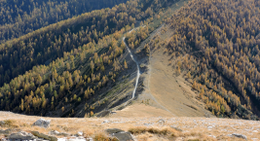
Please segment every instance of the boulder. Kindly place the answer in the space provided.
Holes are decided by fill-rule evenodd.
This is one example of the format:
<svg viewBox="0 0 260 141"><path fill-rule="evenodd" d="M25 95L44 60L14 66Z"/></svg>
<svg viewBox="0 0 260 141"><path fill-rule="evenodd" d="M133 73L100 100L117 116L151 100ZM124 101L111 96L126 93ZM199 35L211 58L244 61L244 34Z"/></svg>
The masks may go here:
<svg viewBox="0 0 260 141"><path fill-rule="evenodd" d="M94 139L89 137L90 138L86 138L86 141L94 141Z"/></svg>
<svg viewBox="0 0 260 141"><path fill-rule="evenodd" d="M165 120L161 119L157 122L157 123L161 125L164 125L165 124Z"/></svg>
<svg viewBox="0 0 260 141"><path fill-rule="evenodd" d="M169 126L172 128L178 131L182 132L183 130L179 128L172 125L173 126Z"/></svg>
<svg viewBox="0 0 260 141"><path fill-rule="evenodd" d="M111 128L113 129L106 129L106 132L110 135L117 138L119 141L134 141L134 139L132 137L131 133L123 131L123 130L115 128Z"/></svg>
<svg viewBox="0 0 260 141"><path fill-rule="evenodd" d="M8 137L9 140L37 140L37 136L36 138L33 134L22 131L21 132L13 133L10 135Z"/></svg>
<svg viewBox="0 0 260 141"><path fill-rule="evenodd" d="M115 133L114 136L120 141L134 141L131 135L131 133L127 132L118 132L120 133Z"/></svg>
<svg viewBox="0 0 260 141"><path fill-rule="evenodd" d="M55 130L53 130L48 133L51 135L59 135L61 133Z"/></svg>
<svg viewBox="0 0 260 141"><path fill-rule="evenodd" d="M81 131L77 133L78 136L82 136L83 135L83 131L82 133Z"/></svg>
<svg viewBox="0 0 260 141"><path fill-rule="evenodd" d="M53 130L49 132L49 135L53 135L64 136L70 136L70 134L66 133L61 133L55 130Z"/></svg>
<svg viewBox="0 0 260 141"><path fill-rule="evenodd" d="M88 138L86 139L83 137L79 137L71 136L73 137L65 138L58 138L58 141L94 141L92 138ZM91 139L92 139L93 140L91 140Z"/></svg>
<svg viewBox="0 0 260 141"><path fill-rule="evenodd" d="M37 120L34 124L33 122L33 126L37 126L47 128L50 126L50 120L46 120L41 118L42 119Z"/></svg>
<svg viewBox="0 0 260 141"><path fill-rule="evenodd" d="M32 133L33 135L38 137L41 138L51 141L57 141L58 139L57 138L53 136L49 136L42 133L40 133L37 131L32 131Z"/></svg>
<svg viewBox="0 0 260 141"><path fill-rule="evenodd" d="M246 141L247 139L247 137L246 136L241 134L233 133L232 136L245 139Z"/></svg>
<svg viewBox="0 0 260 141"><path fill-rule="evenodd" d="M0 121L0 126L4 126L5 124L5 122L4 121Z"/></svg>
<svg viewBox="0 0 260 141"><path fill-rule="evenodd" d="M10 129L8 129L4 130L0 129L0 134L9 134L13 131Z"/></svg>
<svg viewBox="0 0 260 141"><path fill-rule="evenodd" d="M103 124L110 123L110 121L109 120L105 120L101 123Z"/></svg>
<svg viewBox="0 0 260 141"><path fill-rule="evenodd" d="M123 130L115 128L110 128L112 129L107 129L105 130L108 134L112 134L111 135L115 133L124 132Z"/></svg>

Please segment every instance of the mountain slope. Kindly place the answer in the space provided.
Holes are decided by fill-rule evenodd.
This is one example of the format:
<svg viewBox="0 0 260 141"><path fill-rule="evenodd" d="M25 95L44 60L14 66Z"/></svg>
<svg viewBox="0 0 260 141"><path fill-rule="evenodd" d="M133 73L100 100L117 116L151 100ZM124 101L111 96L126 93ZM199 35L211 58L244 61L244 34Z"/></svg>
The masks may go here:
<svg viewBox="0 0 260 141"><path fill-rule="evenodd" d="M222 2L215 0L203 1L193 1L181 9L178 13L167 19L165 27L161 29L161 34L149 42L146 46L151 47L152 55L156 52L162 52L168 56L168 63L163 64L169 66L175 71L168 72L180 80L179 86L187 90L181 83L186 83L197 94L193 95L199 100L205 103L205 107L218 117L239 117L249 119L257 119L259 116L259 100L258 95L259 91L258 86L259 80L258 55L258 48L259 44L258 40L259 28L259 2L254 0L246 1L235 0ZM240 12L241 8L246 10Z"/></svg>
<svg viewBox="0 0 260 141"><path fill-rule="evenodd" d="M152 1L148 1L144 2L136 0L126 4L122 4L111 9L103 9L83 14L80 16L57 23L33 32L14 40L7 42L1 46L1 51L7 53L2 56L2 73L6 75L2 78L3 87L0 88L1 110L5 110L29 114L53 116L93 116L93 113L99 112L107 108L113 108L129 99L128 94L130 93L132 80L136 77L132 72L136 69L131 60L122 41L123 34L131 29L130 25L134 27L134 23L139 24L148 24L152 19L151 17L157 12L162 12L166 2L163 1L156 4ZM142 32L142 40L146 38L153 29L147 26L140 29ZM138 19L144 19L144 21L137 22L132 16L134 16ZM174 3L174 0L167 3L170 4ZM47 65L37 65L45 63Z"/></svg>
<svg viewBox="0 0 260 141"><path fill-rule="evenodd" d="M1 45L1 55L0 60L3 66L0 71L3 76L2 83L6 83L0 89L0 109L21 113L37 115L71 117L75 116L80 117L87 116L91 117L100 112L105 115L111 111L125 108L130 104L133 108L139 103L143 103L160 108L175 116L197 116L235 118L240 118L258 120L260 115L259 98L260 89L259 56L260 35L259 24L259 9L260 3L255 0L244 1L238 0L205 0L191 1L187 4L183 1L144 1L134 0L110 9L102 9L63 21L41 29ZM136 81L136 68L136 64L140 64L140 81ZM136 97L133 101L122 104L132 98L133 89L137 84ZM133 53L135 60L129 56L125 43L129 46ZM135 25L139 27L134 30Z"/></svg>
<svg viewBox="0 0 260 141"><path fill-rule="evenodd" d="M136 19L143 19L152 16L154 12L158 11L161 7L161 5L155 5L149 1L143 3L143 2L139 0L135 0L130 3L126 4L122 4L111 9L105 9L93 11L90 13L85 13L79 16L53 24L51 25L32 32L23 36L19 38L8 41L0 45L0 87L5 83L9 83L11 79L16 77L21 74L23 74L27 71L33 68L33 66L38 65L46 64L47 65L53 60L59 57L64 57L64 52L68 52L75 48L84 47L83 45L93 41L98 42L98 40L107 35L111 34L120 29L126 26L132 26L132 24L136 22ZM145 10L141 13L140 10Z"/></svg>

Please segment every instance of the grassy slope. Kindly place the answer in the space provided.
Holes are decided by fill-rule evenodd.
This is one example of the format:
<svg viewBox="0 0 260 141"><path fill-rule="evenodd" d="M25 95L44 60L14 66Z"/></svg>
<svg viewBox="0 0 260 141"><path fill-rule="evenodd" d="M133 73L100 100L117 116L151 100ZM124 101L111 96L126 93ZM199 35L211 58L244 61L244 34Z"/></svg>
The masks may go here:
<svg viewBox="0 0 260 141"><path fill-rule="evenodd" d="M65 118L67 119L59 118L44 118L52 121L49 128L42 128L34 126L31 126L35 121L42 117L34 116L27 116L3 112L0 112L0 121L8 120L12 122L13 127L5 127L0 129L20 129L27 132L34 131L38 131L42 133L48 134L49 131L55 130L72 134L75 134L80 131L84 132L84 137L94 137L99 134L105 134L105 129L112 128L118 128L127 131L136 132L140 132L145 131L149 129L153 129L153 133L143 132L145 133L137 133L133 136L138 140L152 140L150 141L162 140L167 141L175 139L188 141L190 139L205 140L209 141L222 140L234 140L238 141L243 139L228 136L229 134L236 133L246 135L248 140L256 140L260 139L259 129L260 127L259 121L241 120L228 119L206 118L192 118L184 117L186 118L174 117L160 117L146 116L146 117L132 114L133 117L127 118L122 118L119 116L111 118ZM174 136L164 135L159 132L164 129L169 132L174 134ZM157 122L162 118L166 123L162 125ZM182 130L182 132L175 130L170 127L176 127ZM4 136L0 134L0 139L4 137ZM102 123L106 120L109 123ZM60 139L62 136L59 136ZM140 108L144 106L138 107Z"/></svg>

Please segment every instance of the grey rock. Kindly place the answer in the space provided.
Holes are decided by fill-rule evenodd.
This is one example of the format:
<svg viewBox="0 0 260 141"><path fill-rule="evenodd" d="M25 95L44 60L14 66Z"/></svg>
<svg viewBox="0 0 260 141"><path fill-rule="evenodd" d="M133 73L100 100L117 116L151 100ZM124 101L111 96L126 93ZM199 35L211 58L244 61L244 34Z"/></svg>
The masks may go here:
<svg viewBox="0 0 260 141"><path fill-rule="evenodd" d="M61 133L58 135L62 136L66 136L64 137L69 136L71 135L67 133L66 133Z"/></svg>
<svg viewBox="0 0 260 141"><path fill-rule="evenodd" d="M65 136L70 136L70 134L56 131L57 130L53 130L49 132L49 135L54 135L63 136L67 137Z"/></svg>
<svg viewBox="0 0 260 141"><path fill-rule="evenodd" d="M108 120L105 120L101 123L104 124L111 122Z"/></svg>
<svg viewBox="0 0 260 141"><path fill-rule="evenodd" d="M92 140L85 139L84 137L78 137L72 136L68 138L58 138L58 141L92 141L94 140L92 138L89 139L92 139Z"/></svg>
<svg viewBox="0 0 260 141"><path fill-rule="evenodd" d="M32 133L33 135L38 137L41 138L51 141L57 141L58 139L57 138L53 136L49 136L42 133L40 133L37 131L32 131Z"/></svg>
<svg viewBox="0 0 260 141"><path fill-rule="evenodd" d="M10 135L8 137L9 140L35 140L36 139L37 141L37 136L36 138L33 134L22 131L21 132L13 133Z"/></svg>
<svg viewBox="0 0 260 141"><path fill-rule="evenodd" d="M34 123L32 124L35 126L43 127L46 128L50 126L50 120L46 120L41 118L41 119L38 120Z"/></svg>
<svg viewBox="0 0 260 141"><path fill-rule="evenodd" d="M111 128L113 129L106 129L106 132L112 136L115 137L120 141L134 141L134 139L132 137L131 133L123 131L123 130L115 128Z"/></svg>
<svg viewBox="0 0 260 141"><path fill-rule="evenodd" d="M242 138L247 140L247 137L246 136L241 134L234 133L231 135L239 138Z"/></svg>
<svg viewBox="0 0 260 141"><path fill-rule="evenodd" d="M161 119L157 122L157 123L161 125L164 125L165 124L165 120Z"/></svg>
<svg viewBox="0 0 260 141"><path fill-rule="evenodd" d="M81 131L77 133L78 136L82 136L83 135L83 131L82 133Z"/></svg>
<svg viewBox="0 0 260 141"><path fill-rule="evenodd" d="M51 135L59 135L61 133L55 130L53 130L48 133Z"/></svg>
<svg viewBox="0 0 260 141"><path fill-rule="evenodd" d="M9 134L13 131L11 129L1 130L0 128L0 134Z"/></svg>
<svg viewBox="0 0 260 141"><path fill-rule="evenodd" d="M144 123L145 126L150 126L154 125L154 123Z"/></svg>
<svg viewBox="0 0 260 141"><path fill-rule="evenodd" d="M86 141L94 141L94 139L92 138L86 138Z"/></svg>
<svg viewBox="0 0 260 141"><path fill-rule="evenodd" d="M127 132L118 132L120 133L115 133L114 136L120 141L134 141L134 140L131 135L131 133Z"/></svg>
<svg viewBox="0 0 260 141"><path fill-rule="evenodd" d="M178 131L182 132L183 130L179 128L174 126L169 126L172 128Z"/></svg>
<svg viewBox="0 0 260 141"><path fill-rule="evenodd" d="M0 121L0 126L4 126L5 124L5 122L4 121Z"/></svg>
<svg viewBox="0 0 260 141"><path fill-rule="evenodd" d="M7 139L6 138L2 138L1 141L7 141Z"/></svg>
<svg viewBox="0 0 260 141"><path fill-rule="evenodd" d="M125 132L123 130L115 128L110 128L112 129L108 129L104 130L109 134L112 134L121 132Z"/></svg>

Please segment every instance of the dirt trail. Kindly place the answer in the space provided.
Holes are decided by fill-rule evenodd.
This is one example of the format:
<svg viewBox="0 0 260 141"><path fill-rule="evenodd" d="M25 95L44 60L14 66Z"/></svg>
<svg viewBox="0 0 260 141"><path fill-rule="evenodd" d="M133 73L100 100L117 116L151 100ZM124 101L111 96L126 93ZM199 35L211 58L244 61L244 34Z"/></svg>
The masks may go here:
<svg viewBox="0 0 260 141"><path fill-rule="evenodd" d="M135 95L138 84L140 76L140 68L138 63L133 56L132 52L131 51L125 41L125 37L123 37L123 39L124 43L127 48L127 49L130 54L131 59L136 63L137 69L137 75L136 82L134 90L132 94L132 98L130 100L134 99L135 97Z"/></svg>
<svg viewBox="0 0 260 141"><path fill-rule="evenodd" d="M136 80L135 87L132 94L132 98L126 102L125 103L124 105L126 105L135 98L136 91L137 89L140 76L140 69L139 64L134 57L130 49L126 43L125 41L125 37L123 37L123 40L126 47L129 53L131 58L135 63L137 67L137 76ZM141 27L137 27L128 32L129 33L130 33L135 30Z"/></svg>

